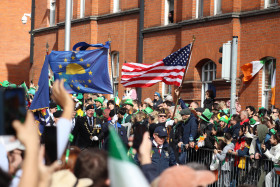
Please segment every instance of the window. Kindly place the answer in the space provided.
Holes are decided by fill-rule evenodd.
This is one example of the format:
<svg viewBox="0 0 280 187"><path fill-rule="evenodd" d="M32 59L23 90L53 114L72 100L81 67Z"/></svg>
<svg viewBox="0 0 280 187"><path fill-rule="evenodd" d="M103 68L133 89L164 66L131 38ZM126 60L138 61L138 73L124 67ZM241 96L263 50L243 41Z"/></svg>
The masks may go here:
<svg viewBox="0 0 280 187"><path fill-rule="evenodd" d="M202 83L201 100L201 107L203 107L203 102L205 99L205 93L209 88L209 84L211 84L214 79L215 81L216 77L216 64L212 61L211 60L207 62L202 66Z"/></svg>
<svg viewBox="0 0 280 187"><path fill-rule="evenodd" d="M56 0L50 0L50 26L56 25L55 24L55 14L56 4Z"/></svg>
<svg viewBox="0 0 280 187"><path fill-rule="evenodd" d="M171 85L168 85L164 83L162 83L162 95L163 97L169 95L171 95L172 89Z"/></svg>
<svg viewBox="0 0 280 187"><path fill-rule="evenodd" d="M276 69L276 59L271 57L269 57L264 59L263 59L265 63L263 67L262 84L262 106L266 108L272 107L271 106L270 102L271 100L271 94L272 96L271 90L271 86L273 75Z"/></svg>
<svg viewBox="0 0 280 187"><path fill-rule="evenodd" d="M203 0L196 0L196 18L200 18L203 17Z"/></svg>
<svg viewBox="0 0 280 187"><path fill-rule="evenodd" d="M174 22L174 0L165 0L165 12L164 17L165 15L164 21L164 25L167 25Z"/></svg>
<svg viewBox="0 0 280 187"><path fill-rule="evenodd" d="M120 0L113 0L113 13L119 12L120 10Z"/></svg>
<svg viewBox="0 0 280 187"><path fill-rule="evenodd" d="M83 18L85 15L85 0L80 0L80 18Z"/></svg>
<svg viewBox="0 0 280 187"><path fill-rule="evenodd" d="M214 3L214 15L221 14L222 12L221 5L221 1L223 0L215 0Z"/></svg>
<svg viewBox="0 0 280 187"><path fill-rule="evenodd" d="M278 4L278 0L265 0L265 8L272 7L273 6L277 6Z"/></svg>
<svg viewBox="0 0 280 187"><path fill-rule="evenodd" d="M114 95L115 93L114 97L117 96L118 90L118 86L119 80L118 82L119 76L119 52L113 52L111 56L111 60L112 74L112 82L114 90Z"/></svg>

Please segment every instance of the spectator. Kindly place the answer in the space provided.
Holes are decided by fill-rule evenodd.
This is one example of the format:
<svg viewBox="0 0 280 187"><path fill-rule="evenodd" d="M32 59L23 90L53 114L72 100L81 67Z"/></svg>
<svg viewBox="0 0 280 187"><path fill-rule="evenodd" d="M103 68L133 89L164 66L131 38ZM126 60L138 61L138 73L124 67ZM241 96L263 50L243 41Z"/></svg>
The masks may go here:
<svg viewBox="0 0 280 187"><path fill-rule="evenodd" d="M208 108L210 110L212 110L213 105L214 101L214 95L212 90L207 90L205 94L206 99L203 101L203 104L205 109Z"/></svg>
<svg viewBox="0 0 280 187"><path fill-rule="evenodd" d="M255 114L256 113L256 109L252 106L246 106L246 111L248 112L248 116L250 120Z"/></svg>
<svg viewBox="0 0 280 187"><path fill-rule="evenodd" d="M155 92L154 96L153 105L153 109L157 109L159 105L163 102L161 96L159 92Z"/></svg>

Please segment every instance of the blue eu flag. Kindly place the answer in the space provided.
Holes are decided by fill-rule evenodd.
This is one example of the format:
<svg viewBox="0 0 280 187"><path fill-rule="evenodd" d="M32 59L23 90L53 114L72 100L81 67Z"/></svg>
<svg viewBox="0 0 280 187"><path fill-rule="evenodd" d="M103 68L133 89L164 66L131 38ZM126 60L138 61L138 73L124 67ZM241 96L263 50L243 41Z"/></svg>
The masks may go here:
<svg viewBox="0 0 280 187"><path fill-rule="evenodd" d="M112 94L113 92L109 75L108 66L108 54L109 42L107 42L106 45L98 44L97 47L103 47L95 50L71 51L52 51L49 57L49 63L52 70L54 74L54 79L60 79L64 80L65 84L64 84L69 93L93 93ZM94 44L90 46L95 46Z"/></svg>

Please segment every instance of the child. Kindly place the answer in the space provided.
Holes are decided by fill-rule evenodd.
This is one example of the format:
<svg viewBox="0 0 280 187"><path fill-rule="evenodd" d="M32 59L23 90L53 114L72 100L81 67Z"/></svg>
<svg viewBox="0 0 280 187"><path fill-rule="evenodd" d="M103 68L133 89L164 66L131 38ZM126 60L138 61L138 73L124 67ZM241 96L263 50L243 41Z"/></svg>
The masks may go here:
<svg viewBox="0 0 280 187"><path fill-rule="evenodd" d="M214 152L216 155L218 159L222 164L221 169L222 175L222 179L221 184L224 184L225 187L229 187L230 185L230 164L227 157L227 152L228 154L229 150L233 150L234 148L234 144L232 142L232 137L230 133L226 133L224 136L225 141L227 145L224 147L221 153L218 153L218 152L215 148Z"/></svg>

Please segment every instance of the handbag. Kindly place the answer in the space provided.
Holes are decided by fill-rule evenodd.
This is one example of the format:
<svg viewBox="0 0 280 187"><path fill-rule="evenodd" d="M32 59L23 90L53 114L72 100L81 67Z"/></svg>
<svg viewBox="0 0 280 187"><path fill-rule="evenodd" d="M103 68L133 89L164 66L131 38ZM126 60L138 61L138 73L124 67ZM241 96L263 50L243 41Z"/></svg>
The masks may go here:
<svg viewBox="0 0 280 187"><path fill-rule="evenodd" d="M212 156L212 161L210 165L210 170L212 170L213 171L218 169L219 165L219 160L218 160L216 155L214 153Z"/></svg>

